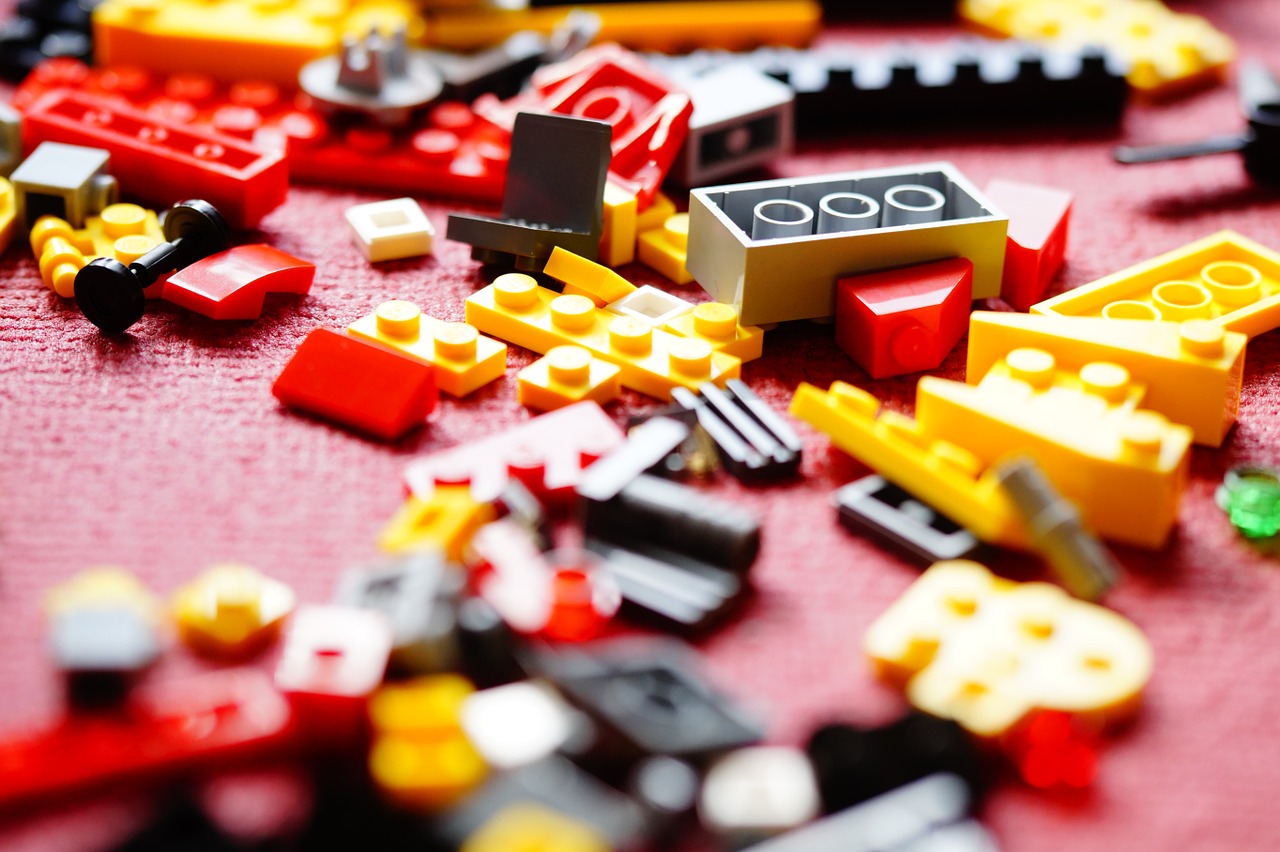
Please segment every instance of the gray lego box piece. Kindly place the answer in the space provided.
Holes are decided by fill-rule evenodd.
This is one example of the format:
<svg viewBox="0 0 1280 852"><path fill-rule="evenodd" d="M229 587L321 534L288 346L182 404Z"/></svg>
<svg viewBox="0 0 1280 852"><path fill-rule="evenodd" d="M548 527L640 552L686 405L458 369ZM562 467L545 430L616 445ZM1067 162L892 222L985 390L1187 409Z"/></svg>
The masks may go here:
<svg viewBox="0 0 1280 852"><path fill-rule="evenodd" d="M8 177L22 160L21 125L20 114L6 103L0 102L0 177Z"/></svg>
<svg viewBox="0 0 1280 852"><path fill-rule="evenodd" d="M739 63L725 66L681 82L694 105L687 137L674 169L675 177L685 186L699 186L773 161L790 153L794 145L794 94L790 87L749 66Z"/></svg>
<svg viewBox="0 0 1280 852"><path fill-rule="evenodd" d="M75 228L82 228L87 217L98 213L118 199L118 187L115 178L108 174L109 152L101 149L44 141L13 173L11 179L15 190L16 214L21 227L29 230L32 224L43 215L53 215L66 220Z"/></svg>
<svg viewBox="0 0 1280 852"><path fill-rule="evenodd" d="M714 300L737 306L743 326L833 316L836 280L847 275L961 256L973 262L973 299L991 298L1000 294L1008 219L950 163L934 162L893 168L698 188L691 192L687 269ZM919 186L942 197L939 221L842 231L753 239L751 235L754 210L762 202L784 200L808 207L816 224L821 200L834 193L859 193L884 206L885 192L900 186Z"/></svg>

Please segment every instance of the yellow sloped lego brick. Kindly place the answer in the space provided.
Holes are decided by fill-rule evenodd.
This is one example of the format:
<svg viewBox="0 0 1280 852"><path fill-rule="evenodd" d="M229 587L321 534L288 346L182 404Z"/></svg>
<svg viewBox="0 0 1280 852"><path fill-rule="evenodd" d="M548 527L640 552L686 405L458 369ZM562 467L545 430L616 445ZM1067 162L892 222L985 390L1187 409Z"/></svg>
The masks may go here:
<svg viewBox="0 0 1280 852"><path fill-rule="evenodd" d="M968 341L967 382L975 385L1003 356L1020 347L1035 347L1049 352L1061 368L1077 370L1092 361L1109 361L1120 365L1147 388L1141 405L1192 429L1196 444L1220 446L1237 418L1247 340L1244 334L1223 330L1219 325L1201 321L1174 323L977 311L971 314Z"/></svg>
<svg viewBox="0 0 1280 852"><path fill-rule="evenodd" d="M903 686L911 704L924 712L955 720L974 734L990 738L1004 734L1034 710L1053 710L1077 714L1103 725L1112 725L1134 715L1154 666L1150 644L1140 630L1125 618L1105 608L1068 597L1060 588L1043 583L1017 583L996 577L979 563L960 560L935 563L869 627L862 647L882 678Z"/></svg>
<svg viewBox="0 0 1280 852"><path fill-rule="evenodd" d="M738 358L744 363L762 357L764 331L756 326L739 326L738 313L734 306L716 302L706 302L696 305L693 310L664 323L663 328L673 333L706 341L716 350Z"/></svg>
<svg viewBox="0 0 1280 852"><path fill-rule="evenodd" d="M283 583L263 575L250 567L236 564L224 564L212 567L176 592L170 609L182 640L198 651L213 656L231 658L246 656L259 650L277 637L284 620L297 603L293 590Z"/></svg>
<svg viewBox="0 0 1280 852"><path fill-rule="evenodd" d="M549 411L589 399L603 405L617 398L622 390L619 380L620 368L595 358L583 347L566 345L552 348L547 354L519 372L517 392L520 404L544 411Z"/></svg>
<svg viewBox="0 0 1280 852"><path fill-rule="evenodd" d="M555 247L543 270L545 274L564 283L563 295L581 295L591 299L596 307L603 307L635 291L637 287L606 266L587 259L560 247Z"/></svg>
<svg viewBox="0 0 1280 852"><path fill-rule="evenodd" d="M463 560L465 549L476 530L496 517L492 504L478 502L471 498L470 485L445 485L437 484L428 500L411 496L383 530L379 538L379 545L384 551L398 553L426 547L434 547L444 551L449 560L459 563Z"/></svg>

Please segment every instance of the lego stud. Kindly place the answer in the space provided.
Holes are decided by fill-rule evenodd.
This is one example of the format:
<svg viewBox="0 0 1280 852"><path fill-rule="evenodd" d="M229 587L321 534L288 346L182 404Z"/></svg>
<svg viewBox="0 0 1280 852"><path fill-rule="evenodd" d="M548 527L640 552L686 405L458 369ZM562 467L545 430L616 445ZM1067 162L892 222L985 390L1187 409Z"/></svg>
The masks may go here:
<svg viewBox="0 0 1280 852"><path fill-rule="evenodd" d="M1240 306L1251 304L1261 298L1261 275L1258 269L1250 265L1234 261L1221 261L1209 264L1202 269L1200 277L1216 301L1225 305Z"/></svg>
<svg viewBox="0 0 1280 852"><path fill-rule="evenodd" d="M392 300L380 304L375 312L376 331L389 337L404 340L412 340L418 338L420 331L420 310L415 304L401 300Z"/></svg>
<svg viewBox="0 0 1280 852"><path fill-rule="evenodd" d="M437 331L434 342L436 355L453 361L468 361L476 358L478 348L479 332L474 326L460 322L451 322L446 324Z"/></svg>
<svg viewBox="0 0 1280 852"><path fill-rule="evenodd" d="M682 249L687 249L689 228L689 213L678 213L666 218L663 227L663 235L668 243Z"/></svg>
<svg viewBox="0 0 1280 852"><path fill-rule="evenodd" d="M1135 412L1129 417L1122 430L1121 436L1124 446L1128 449L1145 454L1158 453L1163 443L1164 435L1168 432L1169 422L1162 414L1144 410Z"/></svg>
<svg viewBox="0 0 1280 852"><path fill-rule="evenodd" d="M620 317L612 322L609 327L610 345L621 352L631 355L644 355L650 353L652 346L652 328L647 324L637 319L629 317Z"/></svg>
<svg viewBox="0 0 1280 852"><path fill-rule="evenodd" d="M140 234L145 226L146 222L146 210L138 205L126 203L109 205L101 212L100 218L105 234L109 237L116 239L126 236Z"/></svg>
<svg viewBox="0 0 1280 852"><path fill-rule="evenodd" d="M1103 309L1101 313L1104 318L1110 319L1156 321L1161 320L1161 314L1155 307L1144 302L1129 300L1121 300L1107 304Z"/></svg>
<svg viewBox="0 0 1280 852"><path fill-rule="evenodd" d="M1129 387L1130 373L1123 366L1109 362L1091 362L1082 367L1079 374L1084 390L1089 393L1102 397L1111 403L1118 403L1123 399Z"/></svg>
<svg viewBox="0 0 1280 852"><path fill-rule="evenodd" d="M118 238L113 245L113 251L117 259L122 263L128 265L135 262L157 247L158 241L151 237L144 234L132 234Z"/></svg>
<svg viewBox="0 0 1280 852"><path fill-rule="evenodd" d="M1018 348L1006 355L1006 363L1013 377L1025 382L1034 388L1042 389L1053 381L1056 362L1051 354L1043 350L1032 348Z"/></svg>
<svg viewBox="0 0 1280 852"><path fill-rule="evenodd" d="M881 225L885 227L927 223L941 221L945 216L945 197L938 191L926 186L907 184L893 187L885 192Z"/></svg>
<svg viewBox="0 0 1280 852"><path fill-rule="evenodd" d="M565 345L551 348L545 356L550 376L553 381L567 385L578 386L584 385L589 381L592 356L589 350L579 346Z"/></svg>
<svg viewBox="0 0 1280 852"><path fill-rule="evenodd" d="M507 273L497 277L493 283L495 300L497 304L505 308L516 309L529 308L537 303L537 283L535 279L525 273Z"/></svg>
<svg viewBox="0 0 1280 852"><path fill-rule="evenodd" d="M550 305L552 323L557 327L569 331L582 331L590 328L595 320L595 305L588 297L577 295L568 295L555 298Z"/></svg>
<svg viewBox="0 0 1280 852"><path fill-rule="evenodd" d="M1209 320L1191 320L1179 325L1179 335L1181 348L1188 353L1200 357L1216 359L1221 357L1225 351L1226 333L1219 323Z"/></svg>
<svg viewBox="0 0 1280 852"><path fill-rule="evenodd" d="M123 332L140 319L145 309L144 290L165 274L187 266L203 258L227 248L231 241L229 226L217 209L204 200L188 200L175 205L165 214L163 233L168 242L162 243L127 266L116 259L97 258L80 270L75 279L74 292L78 306L87 318L105 333Z"/></svg>
<svg viewBox="0 0 1280 852"><path fill-rule="evenodd" d="M670 362L672 370L691 377L710 377L713 350L710 344L705 341L690 338L678 341L672 348L670 354Z"/></svg>
<svg viewBox="0 0 1280 852"><path fill-rule="evenodd" d="M759 203L753 208L752 231L752 239L769 239L812 235L814 226L814 214L812 208L802 203L786 199L771 199Z"/></svg>
<svg viewBox="0 0 1280 852"><path fill-rule="evenodd" d="M717 302L707 302L696 305L693 311L693 321L695 333L701 336L718 339L730 339L736 334L738 314L734 306Z"/></svg>
<svg viewBox="0 0 1280 852"><path fill-rule="evenodd" d="M569 641L582 641L596 636L620 608L622 597L618 584L599 557L589 551L576 548L555 549L546 555L547 564L552 568L550 611L541 632L547 638Z"/></svg>
<svg viewBox="0 0 1280 852"><path fill-rule="evenodd" d="M826 195L820 200L817 231L822 234L863 230L879 226L881 206L875 199L860 193L848 192L838 192Z"/></svg>
<svg viewBox="0 0 1280 852"><path fill-rule="evenodd" d="M1198 318L1207 319L1212 316L1211 308L1212 298L1208 290L1201 285L1185 281L1168 281L1155 286L1152 291L1152 301L1164 320L1179 321Z"/></svg>

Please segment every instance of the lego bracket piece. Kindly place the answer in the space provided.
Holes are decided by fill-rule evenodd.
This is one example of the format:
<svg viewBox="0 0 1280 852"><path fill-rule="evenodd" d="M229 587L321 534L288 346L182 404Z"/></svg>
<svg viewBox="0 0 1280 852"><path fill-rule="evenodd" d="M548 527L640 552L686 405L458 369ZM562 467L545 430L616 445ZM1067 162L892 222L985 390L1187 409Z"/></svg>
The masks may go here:
<svg viewBox="0 0 1280 852"><path fill-rule="evenodd" d="M973 263L973 299L996 297L1000 292L1008 219L950 163L936 162L889 169L842 173L803 179L783 179L694 189L690 195L688 270L715 300L736 305L744 325L833 316L836 279L849 274L963 256Z"/></svg>

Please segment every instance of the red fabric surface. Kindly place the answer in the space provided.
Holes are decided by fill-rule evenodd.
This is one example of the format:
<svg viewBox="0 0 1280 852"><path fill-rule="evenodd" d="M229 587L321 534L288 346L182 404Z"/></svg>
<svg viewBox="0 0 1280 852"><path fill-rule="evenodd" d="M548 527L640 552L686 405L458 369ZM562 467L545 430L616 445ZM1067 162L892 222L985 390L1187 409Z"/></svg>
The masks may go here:
<svg viewBox="0 0 1280 852"><path fill-rule="evenodd" d="M293 585L302 601L326 601L342 568L376 555L374 537L402 500L401 469L413 456L501 430L531 416L515 402L515 373L533 357L513 346L506 378L463 400L443 399L426 428L395 445L379 444L286 411L270 396L271 383L305 335L317 325L340 329L388 298L410 299L441 319L461 320L464 297L482 284L465 246L442 239L449 201L423 200L439 235L433 257L369 266L348 238L343 209L385 196L295 186L287 202L241 241L264 241L318 265L310 297L272 296L258 322L216 322L158 303L122 338L104 339L74 308L41 286L28 248L17 239L0 262L0 644L0 731L52 719L60 700L59 684L44 655L41 591L92 564L124 565L164 595L216 560L241 560ZM1213 491L1227 467L1243 463L1280 464L1280 336L1273 332L1250 343L1238 426L1221 450L1195 449L1176 540L1162 553L1119 550L1127 575L1108 602L1143 628L1155 648L1156 672L1137 722L1105 743L1096 787L1068 801L1004 781L991 797L982 817L1008 850L1269 848L1280 821L1271 785L1280 777L1280 742L1274 721L1280 675L1280 563L1242 542L1213 503ZM980 187L995 176L1062 187L1076 194L1068 263L1054 290L1076 286L1227 227L1280 249L1280 197L1252 186L1233 155L1128 169L1110 162L1116 141L1165 141L1230 131L1243 125L1232 90L1224 87L1160 107L1133 106L1116 132L1036 129L806 139L775 171L780 177L949 159ZM758 592L739 618L699 642L714 678L764 713L772 741L797 744L824 720L882 721L905 707L899 694L874 682L858 648L866 626L918 576L916 568L837 526L827 497L834 487L866 472L803 424L806 453L801 480L773 487L747 488L724 476L710 490L751 507L763 518L764 548L753 574ZM784 409L796 384L849 380L910 412L915 377L872 382L835 347L830 326L799 323L768 332L763 358L744 367L745 380L766 400ZM132 797L48 813L0 826L0 849L98 850L141 817ZM1273 60L1280 37L1280 10L1267 0L1177 5L1205 13L1236 39L1242 56ZM892 35L948 36L951 26L851 27L823 38L870 42ZM202 665L174 645L151 677L167 678ZM630 392L608 410L619 420L658 403ZM959 379L964 365L963 342L938 372ZM622 273L689 296L636 265ZM1021 576L1035 576L1035 564L1009 559Z"/></svg>

